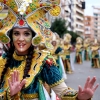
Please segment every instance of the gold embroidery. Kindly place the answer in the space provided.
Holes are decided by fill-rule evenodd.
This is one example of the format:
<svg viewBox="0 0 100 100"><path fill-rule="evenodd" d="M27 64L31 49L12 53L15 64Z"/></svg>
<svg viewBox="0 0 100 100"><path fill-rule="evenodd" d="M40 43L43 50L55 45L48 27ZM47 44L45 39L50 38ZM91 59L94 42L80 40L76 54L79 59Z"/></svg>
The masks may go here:
<svg viewBox="0 0 100 100"><path fill-rule="evenodd" d="M2 72L3 71L6 60L7 59L3 59L1 56L0 59L0 77Z"/></svg>
<svg viewBox="0 0 100 100"><path fill-rule="evenodd" d="M47 55L46 53L41 53L40 57L39 55L37 52L33 54L34 59L33 57L32 62L32 64L30 70L28 74L30 77L27 77L26 80L25 88L29 87L31 84L34 78L40 70L40 66L42 66L42 62L45 58ZM15 70L17 70L20 74L21 75L19 76L21 81L23 78L24 70L26 62L26 60L24 60L24 62L23 60L21 64L18 68L14 67L13 69L8 68L7 72L5 76L5 79L3 80L6 80L4 86L4 88L7 88L8 86L8 81L7 81L10 76L11 73ZM18 59L19 58L17 54L16 56L16 53L14 54L15 56L14 55L15 59ZM21 59L22 61L23 56Z"/></svg>
<svg viewBox="0 0 100 100"><path fill-rule="evenodd" d="M26 56L19 56L15 53L17 52L14 52L13 57L15 60L21 61L26 59L28 57Z"/></svg>
<svg viewBox="0 0 100 100"><path fill-rule="evenodd" d="M62 78L61 80L49 86L51 87L51 88L58 85L64 81Z"/></svg>
<svg viewBox="0 0 100 100"><path fill-rule="evenodd" d="M38 94L37 93L35 94L23 94L23 98L26 99L31 99L38 98Z"/></svg>
<svg viewBox="0 0 100 100"><path fill-rule="evenodd" d="M6 73L4 81L5 80L6 80L4 86L4 88L7 88L8 86L8 81L7 81L9 78L11 74L11 72L12 74L14 70L17 70L20 74L21 75L19 76L21 81L23 78L23 72L26 62L27 61L22 61L21 65L17 68L15 67L12 69L8 68L7 72Z"/></svg>

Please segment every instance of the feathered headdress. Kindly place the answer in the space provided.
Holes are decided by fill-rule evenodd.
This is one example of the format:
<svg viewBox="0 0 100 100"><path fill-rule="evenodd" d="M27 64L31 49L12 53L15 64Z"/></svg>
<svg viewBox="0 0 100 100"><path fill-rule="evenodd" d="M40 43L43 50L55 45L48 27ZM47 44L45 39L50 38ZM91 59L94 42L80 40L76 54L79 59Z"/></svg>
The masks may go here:
<svg viewBox="0 0 100 100"><path fill-rule="evenodd" d="M81 37L77 37L76 42L77 43L78 43L82 44L83 40Z"/></svg>
<svg viewBox="0 0 100 100"><path fill-rule="evenodd" d="M59 5L60 1L61 0L50 0L46 2L39 2L39 0L0 0L0 13L4 13L3 12L6 8L8 12L6 14L4 18L0 20L0 40L1 42L7 44L5 43L9 43L10 39L7 35L7 32L15 26L18 27L16 26L23 27L27 27L27 26L31 27L31 28L37 35L32 39L32 43L33 45L37 45L42 42L45 42L45 38L48 37L52 36L52 31L49 29L51 26L49 22L46 17L47 12L48 13L52 16L58 16L60 14L60 10L61 10Z"/></svg>
<svg viewBox="0 0 100 100"><path fill-rule="evenodd" d="M64 41L66 41L68 43L72 42L71 41L72 36L68 33L64 35Z"/></svg>

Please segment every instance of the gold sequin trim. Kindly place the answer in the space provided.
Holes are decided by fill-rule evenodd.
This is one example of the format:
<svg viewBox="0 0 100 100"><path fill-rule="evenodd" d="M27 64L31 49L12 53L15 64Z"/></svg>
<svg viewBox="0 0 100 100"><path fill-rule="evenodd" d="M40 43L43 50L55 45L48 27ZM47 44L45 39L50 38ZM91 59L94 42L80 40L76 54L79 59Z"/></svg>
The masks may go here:
<svg viewBox="0 0 100 100"><path fill-rule="evenodd" d="M77 93L76 95L72 97L66 96L61 96L61 100L78 100L77 97Z"/></svg>
<svg viewBox="0 0 100 100"><path fill-rule="evenodd" d="M23 94L23 98L26 99L31 99L38 98L38 94L37 93L35 94Z"/></svg>
<svg viewBox="0 0 100 100"><path fill-rule="evenodd" d="M56 83L53 84L49 86L51 87L51 88L58 85L63 82L65 81L62 79Z"/></svg>
<svg viewBox="0 0 100 100"><path fill-rule="evenodd" d="M28 57L26 56L20 56L16 54L16 52L13 53L13 58L16 60L21 61L26 59Z"/></svg>

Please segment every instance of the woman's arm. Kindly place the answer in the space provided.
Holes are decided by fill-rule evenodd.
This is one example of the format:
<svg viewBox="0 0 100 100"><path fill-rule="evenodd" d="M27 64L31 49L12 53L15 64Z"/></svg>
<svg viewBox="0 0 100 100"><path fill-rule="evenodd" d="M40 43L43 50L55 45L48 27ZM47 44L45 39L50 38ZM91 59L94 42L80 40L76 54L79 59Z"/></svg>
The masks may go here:
<svg viewBox="0 0 100 100"><path fill-rule="evenodd" d="M46 81L55 92L60 98L62 95L66 95L66 99L68 96L65 94L68 93L69 89L65 83L66 82L62 81L62 79L60 75L59 69L55 66L54 65L50 66L47 64L46 63L41 73L41 75L44 81ZM77 93L76 92L74 89L70 90L71 91L74 93L76 93L75 97L76 100L78 99L81 100L87 100L93 97L95 91L99 85L97 84L95 87L94 85L96 81L96 77L93 77L91 80L90 77L88 77L85 84L84 88L83 89L80 85Z"/></svg>

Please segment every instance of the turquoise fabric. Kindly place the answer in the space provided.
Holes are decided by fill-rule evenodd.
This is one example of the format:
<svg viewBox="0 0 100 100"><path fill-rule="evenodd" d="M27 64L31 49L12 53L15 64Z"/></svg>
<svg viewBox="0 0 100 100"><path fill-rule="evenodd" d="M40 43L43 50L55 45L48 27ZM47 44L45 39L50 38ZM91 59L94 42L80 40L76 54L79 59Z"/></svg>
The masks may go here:
<svg viewBox="0 0 100 100"><path fill-rule="evenodd" d="M44 93L42 84L39 82L39 100L46 100L45 95Z"/></svg>
<svg viewBox="0 0 100 100"><path fill-rule="evenodd" d="M62 70L62 66L60 62L60 57L58 57L58 59L56 61L58 65L58 68L60 72L61 76L61 78L63 73Z"/></svg>
<svg viewBox="0 0 100 100"><path fill-rule="evenodd" d="M62 51L62 48L60 47L58 47L55 52L55 54L57 54Z"/></svg>
<svg viewBox="0 0 100 100"><path fill-rule="evenodd" d="M62 70L62 66L60 62L59 55L56 60L56 62L58 66L57 66L60 72L61 77L62 77L62 73L63 75ZM59 46L55 51L55 53L56 55L60 53L63 49Z"/></svg>
<svg viewBox="0 0 100 100"><path fill-rule="evenodd" d="M40 77L41 79L41 80L46 82L50 85L51 85L59 81L60 79L61 81L61 77L60 72L58 68L59 67L57 67L53 65L54 66L50 66L46 64L43 66L43 68L39 75L36 76L34 80L33 84L31 84L29 88L23 90L23 93L29 94L38 93L39 91L40 84L39 81Z"/></svg>
<svg viewBox="0 0 100 100"><path fill-rule="evenodd" d="M52 85L61 80L62 78L60 74L60 72L58 68L58 67L53 66L55 65L49 66L46 64L45 63L43 70L42 69L41 74L42 80L47 82L47 84Z"/></svg>
<svg viewBox="0 0 100 100"><path fill-rule="evenodd" d="M83 62L82 54L82 51L79 51L78 53L82 59ZM75 58L74 62L77 63L76 61L76 57L77 57L75 54Z"/></svg>
<svg viewBox="0 0 100 100"><path fill-rule="evenodd" d="M1 94L4 90L2 87L0 90L0 92Z"/></svg>
<svg viewBox="0 0 100 100"><path fill-rule="evenodd" d="M66 59L69 59L70 61L70 55L66 55Z"/></svg>
<svg viewBox="0 0 100 100"><path fill-rule="evenodd" d="M17 67L16 68L20 65L22 61L18 61L13 58L11 59L11 63L9 67L12 69L13 67ZM5 59L7 58L7 54L5 53L1 56Z"/></svg>
<svg viewBox="0 0 100 100"><path fill-rule="evenodd" d="M3 55L2 53L2 58L5 58L3 59L7 58L7 54L5 52Z"/></svg>

